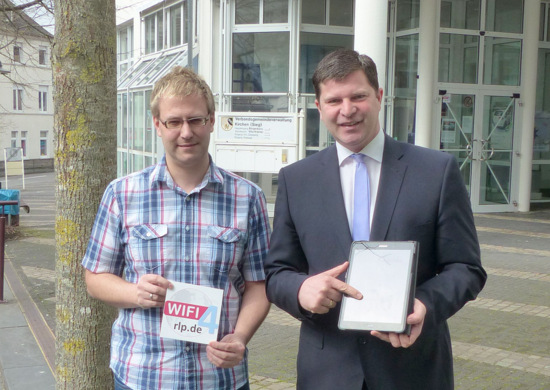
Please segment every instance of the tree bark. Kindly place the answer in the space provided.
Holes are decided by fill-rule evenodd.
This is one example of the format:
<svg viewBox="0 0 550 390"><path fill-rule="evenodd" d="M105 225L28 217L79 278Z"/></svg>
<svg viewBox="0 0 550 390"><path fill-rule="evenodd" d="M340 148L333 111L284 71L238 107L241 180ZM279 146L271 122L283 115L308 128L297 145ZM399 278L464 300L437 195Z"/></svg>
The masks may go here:
<svg viewBox="0 0 550 390"><path fill-rule="evenodd" d="M87 293L81 264L101 197L106 186L116 175L116 39L115 0L58 0L54 7L56 28L52 56L55 92L54 96L55 116L54 133L56 181L56 342L56 371L57 389L113 389L112 375L109 367L111 324L116 311L100 302L90 298Z"/></svg>

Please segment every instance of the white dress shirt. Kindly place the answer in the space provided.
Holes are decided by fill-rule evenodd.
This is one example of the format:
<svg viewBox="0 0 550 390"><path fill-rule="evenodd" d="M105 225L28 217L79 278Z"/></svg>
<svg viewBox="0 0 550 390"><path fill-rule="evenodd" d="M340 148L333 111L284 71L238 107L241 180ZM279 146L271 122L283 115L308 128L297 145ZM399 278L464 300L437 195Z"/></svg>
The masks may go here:
<svg viewBox="0 0 550 390"><path fill-rule="evenodd" d="M370 187L370 223L372 224L380 176L384 145L384 133L381 128L373 140L360 152L366 156L365 161L368 171ZM349 227L352 234L353 218L355 162L351 156L353 152L336 142L337 151L339 163L342 190L345 206Z"/></svg>

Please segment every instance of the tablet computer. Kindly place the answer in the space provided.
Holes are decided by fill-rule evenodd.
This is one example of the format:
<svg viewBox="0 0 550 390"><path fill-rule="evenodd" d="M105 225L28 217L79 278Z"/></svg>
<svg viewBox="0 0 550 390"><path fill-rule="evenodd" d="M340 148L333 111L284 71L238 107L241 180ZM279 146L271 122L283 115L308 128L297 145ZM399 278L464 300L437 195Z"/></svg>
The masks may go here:
<svg viewBox="0 0 550 390"><path fill-rule="evenodd" d="M386 332L409 333L411 328L406 322L406 317L413 311L416 277L418 250L418 244L412 241L396 242L386 242L354 241L351 247L349 260L350 264L346 276L346 283L360 291L363 295L363 300L358 300L344 295L342 302L338 326L343 330L374 330Z"/></svg>

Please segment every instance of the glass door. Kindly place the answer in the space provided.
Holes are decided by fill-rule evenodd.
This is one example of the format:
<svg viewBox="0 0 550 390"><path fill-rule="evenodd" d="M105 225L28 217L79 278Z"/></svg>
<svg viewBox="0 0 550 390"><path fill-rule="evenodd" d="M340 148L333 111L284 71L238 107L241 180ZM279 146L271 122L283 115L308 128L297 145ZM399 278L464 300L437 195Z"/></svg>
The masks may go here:
<svg viewBox="0 0 550 390"><path fill-rule="evenodd" d="M440 149L453 154L457 160L475 212L492 212L514 211L516 206L515 195L511 190L518 187L513 185L517 168L514 146L516 99L513 97L479 93L475 94L457 93L445 93L441 98L440 141Z"/></svg>
<svg viewBox="0 0 550 390"><path fill-rule="evenodd" d="M497 96L485 95L483 99L483 121L477 141L479 151L477 157L479 164L479 185L477 199L478 211L489 211L494 208L500 211L512 211L515 207L515 202L512 195L512 185L513 171L515 167L514 160L515 156L513 147L514 143L515 108L515 98L507 96Z"/></svg>
<svg viewBox="0 0 550 390"><path fill-rule="evenodd" d="M440 139L440 149L454 155L458 162L462 176L468 191L471 195L472 168L474 141L473 131L474 127L475 108L476 96L471 94L449 94L442 95L441 104L441 110L440 129L439 133Z"/></svg>

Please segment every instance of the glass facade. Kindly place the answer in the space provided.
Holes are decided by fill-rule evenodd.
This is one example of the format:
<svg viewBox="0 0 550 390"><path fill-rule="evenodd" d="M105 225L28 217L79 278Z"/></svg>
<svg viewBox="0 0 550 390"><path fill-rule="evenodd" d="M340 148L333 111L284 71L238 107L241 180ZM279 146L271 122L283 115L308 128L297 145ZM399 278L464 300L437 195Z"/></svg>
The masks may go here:
<svg viewBox="0 0 550 390"><path fill-rule="evenodd" d="M182 45L187 43L187 18L188 2L184 1L150 12L143 16L142 32L145 56L138 58L133 63L132 52L132 40L133 30L132 26L121 26L118 31L118 60L119 69L117 102L118 106L117 130L118 162L117 175L121 176L141 169L156 162L157 153L157 137L154 128L149 103L151 91L154 83L176 65L187 66L187 52L186 47Z"/></svg>
<svg viewBox="0 0 550 390"><path fill-rule="evenodd" d="M546 1L541 4L541 19L539 39L538 71L537 78L535 121L535 127L533 151L531 202L550 202L550 1Z"/></svg>
<svg viewBox="0 0 550 390"><path fill-rule="evenodd" d="M439 142L441 148L454 154L460 162L468 188L478 195L479 204L503 204L511 201L515 179L514 130L521 130L521 121L515 117L519 93L521 86L525 0L440 0L436 34L437 88L433 91L435 100L440 89L441 111L433 115L440 115L439 129L434 129L433 142ZM214 89L218 90L217 102L221 111L277 113L303 113L305 155L313 154L334 142L318 116L311 77L320 59L329 52L342 47L354 48L354 0L223 0L214 4L213 20L216 24L217 10L226 25L214 27L224 31L214 38ZM175 64L187 65L186 43L191 40L187 37L188 5L187 1L160 3L141 15L140 39L134 39L131 25L118 33L119 74L118 117L119 175L131 172L154 162L158 147L148 103L151 88L155 81ZM389 2L387 62L384 108L386 112L384 127L398 140L414 143L417 100L420 8L421 0L397 0ZM541 0L537 100L534 137L532 201L550 201L550 149L548 131L550 120L550 31L548 25L550 0ZM141 41L140 51L146 55L132 61L132 42ZM14 93L14 107L22 106L20 97ZM250 174L259 181L266 183L261 174ZM194 1L194 17L206 17L199 14ZM222 52L216 53L218 40Z"/></svg>

